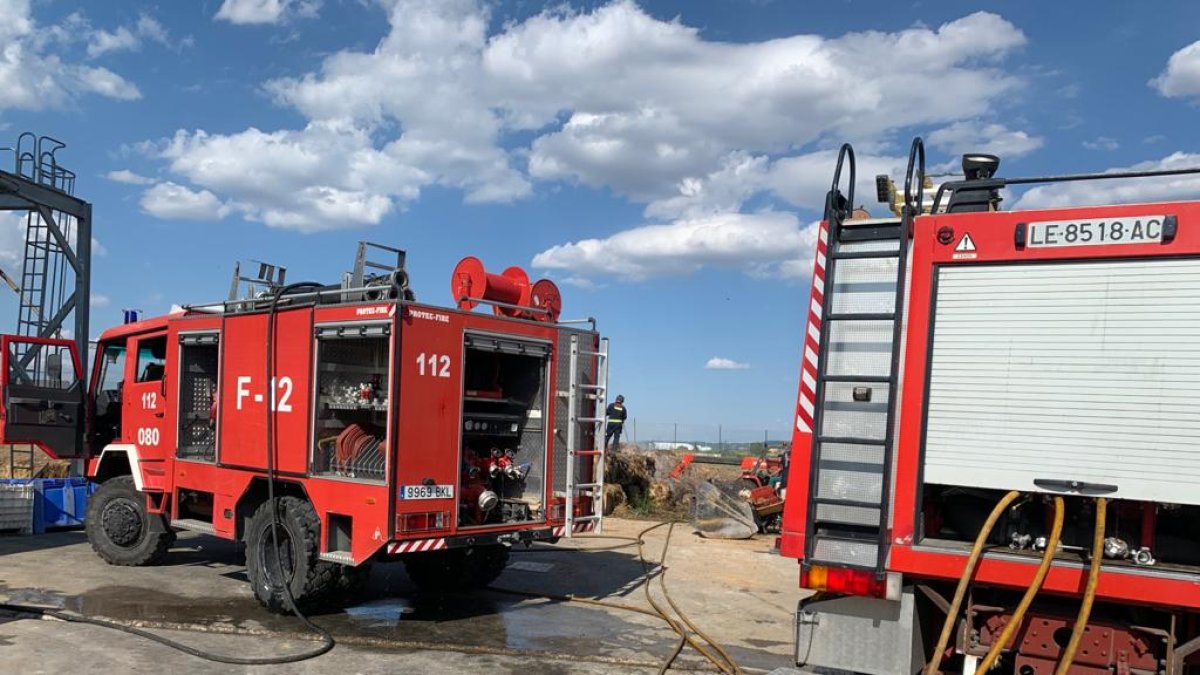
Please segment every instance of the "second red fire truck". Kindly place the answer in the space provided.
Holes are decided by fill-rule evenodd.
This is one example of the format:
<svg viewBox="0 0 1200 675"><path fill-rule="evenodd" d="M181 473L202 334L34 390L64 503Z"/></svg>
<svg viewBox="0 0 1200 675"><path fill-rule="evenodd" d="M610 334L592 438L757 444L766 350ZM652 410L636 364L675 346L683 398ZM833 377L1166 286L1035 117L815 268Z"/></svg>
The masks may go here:
<svg viewBox="0 0 1200 675"><path fill-rule="evenodd" d="M279 612L287 609L287 591L299 606L312 606L361 586L372 560L401 559L418 586L442 590L486 585L501 572L510 546L557 539L600 526L604 403L608 343L590 326L559 322L561 302L552 282L531 282L519 267L491 275L475 258L466 258L451 275L455 308L417 303L408 287L402 251L363 243L354 269L341 284L283 284L280 272L264 267L257 293L109 329L100 336L91 373L80 373L80 359L70 341L4 336L0 341L0 440L36 443L55 457L80 459L99 488L91 499L85 524L93 549L110 564L151 565L164 557L180 529L245 542L248 576L261 603ZM391 255L396 262L372 265L366 257ZM491 315L470 311L481 302L494 308Z"/></svg>
<svg viewBox="0 0 1200 675"><path fill-rule="evenodd" d="M998 157L980 154L963 157L964 179L933 189L925 180L923 144L915 140L903 189L879 177L880 199L895 203L899 218L853 219L854 151L844 146L820 228L806 325L790 475L781 543L783 554L801 561L800 586L818 592L797 611L796 663L810 667L878 674L990 671L1035 675L1176 674L1195 671L1200 643L1200 202L1189 201L1004 211L1001 200L1005 188L1041 183L1134 181L1200 173L1198 169L1026 178L997 178ZM845 168L851 188L841 191Z"/></svg>

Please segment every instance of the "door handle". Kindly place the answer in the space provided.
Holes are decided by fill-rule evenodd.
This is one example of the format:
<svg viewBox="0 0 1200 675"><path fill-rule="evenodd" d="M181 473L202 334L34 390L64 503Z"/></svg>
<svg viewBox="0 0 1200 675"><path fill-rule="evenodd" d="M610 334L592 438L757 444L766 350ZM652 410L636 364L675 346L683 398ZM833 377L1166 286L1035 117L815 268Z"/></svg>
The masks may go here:
<svg viewBox="0 0 1200 675"><path fill-rule="evenodd" d="M165 412L156 412L158 413L154 413L154 417L159 418L163 418L165 414Z"/></svg>

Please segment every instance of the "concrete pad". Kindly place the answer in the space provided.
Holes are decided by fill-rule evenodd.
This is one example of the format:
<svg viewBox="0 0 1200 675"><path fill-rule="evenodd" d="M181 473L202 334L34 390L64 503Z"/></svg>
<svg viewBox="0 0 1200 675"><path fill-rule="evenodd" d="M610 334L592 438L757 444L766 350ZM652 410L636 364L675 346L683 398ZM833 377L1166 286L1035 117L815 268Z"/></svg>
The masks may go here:
<svg viewBox="0 0 1200 675"><path fill-rule="evenodd" d="M336 636L340 645L326 657L287 667L288 672L394 672L398 667L415 672L458 672L485 667L501 672L654 672L679 639L661 618L632 611L530 597L526 594L595 598L649 611L641 581L645 571L634 547L614 548L630 542L586 537L514 552L509 566L491 590L442 598L423 597L415 590L399 563L376 563L371 576L369 599L360 605L312 618ZM289 652L314 645L296 618L270 614L259 606L248 587L238 544L184 532L163 565L129 569L106 565L90 549L82 532L60 532L39 536L0 537L0 596L10 602L56 607L178 636L185 643L233 654ZM800 596L797 563L773 553L773 536L737 541L702 539L681 523L672 533L664 580L673 600L695 625L727 648L743 668L765 671L790 664L793 613ZM138 638L97 627L10 617L0 624L0 658L61 674L69 664L111 664L129 672L176 663L192 672L241 672L246 669L205 662ZM606 536L630 537L653 523L606 519ZM667 534L665 526L647 534L646 557L657 561ZM711 664L687 648L676 663L678 668L713 670ZM651 586L655 600L669 610L657 579Z"/></svg>

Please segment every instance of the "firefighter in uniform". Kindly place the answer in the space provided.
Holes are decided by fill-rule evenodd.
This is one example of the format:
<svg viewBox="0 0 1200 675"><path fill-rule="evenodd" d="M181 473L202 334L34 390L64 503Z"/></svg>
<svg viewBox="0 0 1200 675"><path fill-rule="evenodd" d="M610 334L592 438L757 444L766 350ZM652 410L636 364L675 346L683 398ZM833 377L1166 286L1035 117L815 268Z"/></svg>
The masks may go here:
<svg viewBox="0 0 1200 675"><path fill-rule="evenodd" d="M605 441L605 446L615 448L619 447L619 441L623 426L627 416L627 411L624 405L624 399L623 395L618 395L613 403L608 406L606 410L607 426Z"/></svg>

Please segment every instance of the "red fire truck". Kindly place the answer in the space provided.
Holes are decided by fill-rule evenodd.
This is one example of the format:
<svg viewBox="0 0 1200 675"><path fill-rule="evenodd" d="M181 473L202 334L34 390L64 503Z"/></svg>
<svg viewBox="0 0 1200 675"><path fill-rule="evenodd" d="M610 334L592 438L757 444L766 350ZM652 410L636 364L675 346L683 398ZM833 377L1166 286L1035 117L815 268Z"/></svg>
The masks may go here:
<svg viewBox="0 0 1200 675"><path fill-rule="evenodd" d="M440 590L486 585L501 572L512 544L554 540L601 525L603 415L608 345L591 326L558 321L561 302L552 282L532 283L519 267L490 275L476 258L465 258L452 275L455 309L417 303L408 288L402 251L363 242L354 269L339 285L283 284L282 271L264 265L248 298L235 289L227 302L200 306L110 329L100 336L86 386L71 341L2 336L0 350L3 389L0 440L36 443L55 457L84 459L87 475L101 484L89 503L86 531L98 556L115 565L152 565L167 553L179 529L245 542L248 574L260 602L274 610L286 610L286 589L300 606L311 606L360 586L371 561L399 558L417 585ZM481 303L492 305L493 316L470 311ZM396 263L371 263L382 249Z"/></svg>
<svg viewBox="0 0 1200 675"><path fill-rule="evenodd" d="M879 674L1000 669L1022 675L1194 672L1200 627L1200 202L1177 202L1003 211L1001 190L1012 186L1071 181L1155 180L1200 169L1008 179L994 175L1000 159L986 154L963 157L964 178L933 189L925 177L923 144L915 139L902 190L884 176L877 179L881 200L894 202L897 218L853 219L854 150L843 146L820 228L806 325L796 422L781 545L783 554L801 561L800 586L817 592L798 607L796 661L800 666Z"/></svg>

